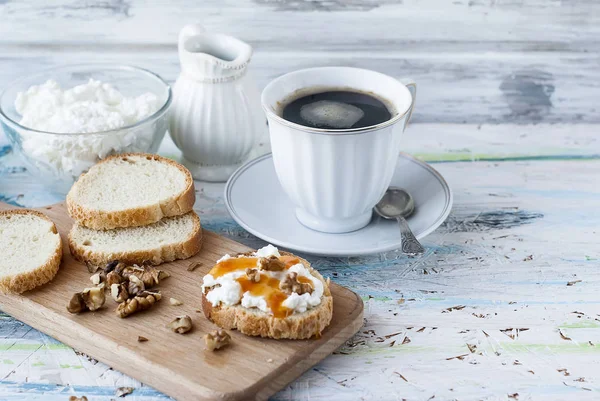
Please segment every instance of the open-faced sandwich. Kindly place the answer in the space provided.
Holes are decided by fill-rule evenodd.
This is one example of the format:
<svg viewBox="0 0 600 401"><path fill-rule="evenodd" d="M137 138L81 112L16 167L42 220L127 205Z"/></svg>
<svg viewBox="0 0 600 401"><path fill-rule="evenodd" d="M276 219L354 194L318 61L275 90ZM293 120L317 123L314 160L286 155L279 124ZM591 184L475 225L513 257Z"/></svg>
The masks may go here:
<svg viewBox="0 0 600 401"><path fill-rule="evenodd" d="M274 246L269 245L256 251L234 256L224 255L204 278L202 286L202 305L205 316L222 328L238 330L246 335L268 337L278 339L305 339L317 336L332 322L333 302L328 282L305 260L289 253L281 252Z"/></svg>

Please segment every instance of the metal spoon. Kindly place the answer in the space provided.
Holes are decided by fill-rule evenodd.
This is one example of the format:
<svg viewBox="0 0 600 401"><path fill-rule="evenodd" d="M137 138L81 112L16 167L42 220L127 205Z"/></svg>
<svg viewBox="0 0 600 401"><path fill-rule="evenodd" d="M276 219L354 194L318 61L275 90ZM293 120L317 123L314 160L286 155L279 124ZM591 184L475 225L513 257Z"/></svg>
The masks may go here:
<svg viewBox="0 0 600 401"><path fill-rule="evenodd" d="M390 187L379 202L374 209L377 214L386 219L396 219L400 225L401 237L401 246L403 254L415 255L424 253L424 248L414 236L405 218L409 216L413 213L415 208L413 198L408 192L401 188L395 187Z"/></svg>

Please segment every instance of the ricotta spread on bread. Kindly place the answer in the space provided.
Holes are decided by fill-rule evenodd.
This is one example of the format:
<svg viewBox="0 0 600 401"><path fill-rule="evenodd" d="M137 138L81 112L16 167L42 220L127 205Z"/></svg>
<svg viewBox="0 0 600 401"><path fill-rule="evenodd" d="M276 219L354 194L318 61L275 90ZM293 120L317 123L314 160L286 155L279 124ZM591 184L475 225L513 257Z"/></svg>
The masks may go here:
<svg viewBox="0 0 600 401"><path fill-rule="evenodd" d="M322 281L312 275L299 259L291 256L281 256L277 248L272 245L268 245L252 253L236 256L224 255L203 279L202 290L206 295L206 299L214 306L223 305L227 306L240 305L246 308L254 308L277 317L284 317L296 313L302 313L321 304L324 291L324 286ZM310 291L291 292L280 289L280 284L291 277L298 283L303 283L310 286ZM276 258L284 267L280 270L264 269L263 263L270 258ZM257 269L260 278L255 281L248 279L247 269Z"/></svg>

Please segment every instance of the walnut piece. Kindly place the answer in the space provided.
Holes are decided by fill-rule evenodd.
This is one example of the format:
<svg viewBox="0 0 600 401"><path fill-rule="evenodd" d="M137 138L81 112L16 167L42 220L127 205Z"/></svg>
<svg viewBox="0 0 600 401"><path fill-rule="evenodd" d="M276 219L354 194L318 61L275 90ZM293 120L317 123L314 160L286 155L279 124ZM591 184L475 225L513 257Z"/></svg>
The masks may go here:
<svg viewBox="0 0 600 401"><path fill-rule="evenodd" d="M134 390L134 388L132 387L118 387L115 393L116 398L117 397L124 397L129 394L131 394Z"/></svg>
<svg viewBox="0 0 600 401"><path fill-rule="evenodd" d="M112 284L110 288L111 292L111 296L115 302L120 303L124 302L129 298L129 294L127 289L127 285L125 283L115 284Z"/></svg>
<svg viewBox="0 0 600 401"><path fill-rule="evenodd" d="M82 298L85 304L90 311L94 311L100 308L104 305L105 301L105 297L104 286L101 287L87 288L82 291Z"/></svg>
<svg viewBox="0 0 600 401"><path fill-rule="evenodd" d="M257 283L260 281L260 273L258 269L254 268L247 268L245 272L247 274L246 275L250 281Z"/></svg>
<svg viewBox="0 0 600 401"><path fill-rule="evenodd" d="M104 269L104 271L107 275L110 272L115 270L120 266L121 268L125 266L117 260L115 260L108 263L107 264Z"/></svg>
<svg viewBox="0 0 600 401"><path fill-rule="evenodd" d="M174 298L170 298L169 301L169 303L173 306L178 306L183 305L183 302L178 300Z"/></svg>
<svg viewBox="0 0 600 401"><path fill-rule="evenodd" d="M106 275L103 273L105 272L97 272L91 276L90 279L93 285L98 285L105 281L106 281Z"/></svg>
<svg viewBox="0 0 600 401"><path fill-rule="evenodd" d="M134 275L130 275L127 277L128 281L127 291L130 297L131 296L135 296L142 292L146 289L144 284L143 281L136 276Z"/></svg>
<svg viewBox="0 0 600 401"><path fill-rule="evenodd" d="M68 312L74 314L83 312L87 310L87 308L84 301L81 293L75 293L72 297L67 307Z"/></svg>
<svg viewBox="0 0 600 401"><path fill-rule="evenodd" d="M106 283L109 289L110 288L111 288L113 284L119 284L123 282L124 280L122 276L117 272L115 271L110 271L106 276Z"/></svg>
<svg viewBox="0 0 600 401"><path fill-rule="evenodd" d="M93 273L97 272L100 268L100 266L92 263L88 261L85 262L85 263L89 273Z"/></svg>
<svg viewBox="0 0 600 401"><path fill-rule="evenodd" d="M117 315L122 318L125 318L134 313L141 311L146 310L150 308L157 302L162 298L160 292L155 292L143 291L138 295L119 304L116 310Z"/></svg>
<svg viewBox="0 0 600 401"><path fill-rule="evenodd" d="M192 322L191 318L187 315L183 315L175 318L172 322L167 325L167 328L171 329L172 331L177 333L182 334L189 332L192 328Z"/></svg>
<svg viewBox="0 0 600 401"><path fill-rule="evenodd" d="M258 262L259 268L260 270L271 271L283 271L287 266L275 256L271 256L267 258L261 257Z"/></svg>
<svg viewBox="0 0 600 401"><path fill-rule="evenodd" d="M204 293L205 295L209 293L208 292L212 291L213 289L221 287L221 284L218 284L218 283L214 285L209 287L205 287L204 289Z"/></svg>
<svg viewBox="0 0 600 401"><path fill-rule="evenodd" d="M214 351L222 348L230 344L231 338L229 334L225 331L221 329L205 334L204 338L207 350Z"/></svg>
<svg viewBox="0 0 600 401"><path fill-rule="evenodd" d="M296 293L299 295L306 293L311 294L313 290L312 286L307 283L300 283L297 278L297 272L290 272L280 283L280 289L287 294Z"/></svg>
<svg viewBox="0 0 600 401"><path fill-rule="evenodd" d="M88 401L88 398L85 396L80 397L74 396L70 396L69 399L69 401Z"/></svg>
<svg viewBox="0 0 600 401"><path fill-rule="evenodd" d="M104 287L99 287L87 288L82 291L73 295L66 309L71 313L79 313L87 311L94 311L100 308L104 305L105 301Z"/></svg>
<svg viewBox="0 0 600 401"><path fill-rule="evenodd" d="M159 284L161 280L162 280L171 276L168 272L160 270L153 266L148 265L144 265L140 266L135 265L125 267L121 273L124 278L129 278L131 281L131 277L134 276L139 279L144 283L145 288L151 288Z"/></svg>
<svg viewBox="0 0 600 401"><path fill-rule="evenodd" d="M193 271L197 268L203 266L203 263L201 262L193 262L188 266L187 271Z"/></svg>

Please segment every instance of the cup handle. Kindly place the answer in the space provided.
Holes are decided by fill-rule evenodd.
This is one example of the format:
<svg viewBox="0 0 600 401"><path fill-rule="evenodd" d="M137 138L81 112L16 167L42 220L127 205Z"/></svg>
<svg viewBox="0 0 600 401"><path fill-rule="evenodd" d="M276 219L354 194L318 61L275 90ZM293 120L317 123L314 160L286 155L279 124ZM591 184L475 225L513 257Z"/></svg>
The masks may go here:
<svg viewBox="0 0 600 401"><path fill-rule="evenodd" d="M416 82L412 79L408 78L404 78L399 81L406 86L409 90L411 94L412 98L411 104L409 109L409 113L406 119L405 125L404 128L407 126L412 116L413 111L416 100L417 88Z"/></svg>

